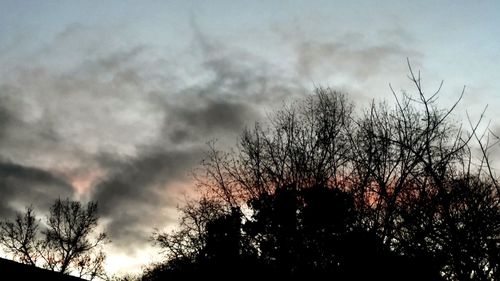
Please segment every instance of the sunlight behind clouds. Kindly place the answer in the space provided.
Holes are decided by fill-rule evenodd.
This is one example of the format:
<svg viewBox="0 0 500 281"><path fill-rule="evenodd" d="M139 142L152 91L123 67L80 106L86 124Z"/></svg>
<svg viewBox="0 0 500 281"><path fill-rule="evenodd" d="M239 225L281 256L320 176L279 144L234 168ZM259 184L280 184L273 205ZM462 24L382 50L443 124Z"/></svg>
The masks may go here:
<svg viewBox="0 0 500 281"><path fill-rule="evenodd" d="M415 69L421 69L425 88L432 92L443 78L445 83L440 101L446 107L457 99L464 84L468 85L463 106L476 118L487 102L493 110L500 105L500 83L496 77L500 58L497 54L500 44L497 16L500 6L494 1L458 5L456 1L420 2L387 1L384 6L367 0L342 3L335 1L292 1L286 6L280 1L264 1L252 3L232 1L177 1L141 3L133 1L29 2L6 1L0 4L0 157L0 194L0 215L10 216L14 211L10 203L15 202L16 206L36 201L43 212L54 197L75 197L87 200L98 200L106 230L113 242L109 248L107 266L110 272L121 271L136 272L157 253L148 239L154 227L175 227L175 208L183 203L179 199L180 190L193 191L191 171L197 168L210 140L217 139L219 145L227 147L235 145L241 130L257 121L265 121L270 112L286 103L310 94L317 85L346 92L361 109L374 98L392 98L388 83L397 91L409 88L406 59L410 58Z"/></svg>

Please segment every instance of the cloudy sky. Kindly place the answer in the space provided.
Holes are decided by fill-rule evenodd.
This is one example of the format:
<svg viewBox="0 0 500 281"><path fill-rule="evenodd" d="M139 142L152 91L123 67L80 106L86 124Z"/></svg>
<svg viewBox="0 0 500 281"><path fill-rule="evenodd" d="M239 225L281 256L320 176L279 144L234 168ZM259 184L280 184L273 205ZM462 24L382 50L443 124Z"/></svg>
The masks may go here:
<svg viewBox="0 0 500 281"><path fill-rule="evenodd" d="M435 90L441 80L446 81L439 102L445 107L457 99L463 86L467 86L465 96L457 112L465 115L466 109L474 118L489 103L486 119L492 121L492 129L500 128L500 122L495 122L497 109L500 105L500 1L150 1L34 1L0 0L0 217L8 217L32 203L42 214L57 197L99 201L103 226L113 242L108 247L108 268L111 272L136 270L156 256L148 240L154 228L173 228L176 222L176 207L193 187L191 174L203 157L207 141L216 139L220 147L236 145L238 135L244 126L265 118L273 109L311 93L315 86L329 87L347 93L360 109L372 99L390 98L389 83L397 90L410 88L407 76L406 57L422 72L424 87L430 91Z"/></svg>

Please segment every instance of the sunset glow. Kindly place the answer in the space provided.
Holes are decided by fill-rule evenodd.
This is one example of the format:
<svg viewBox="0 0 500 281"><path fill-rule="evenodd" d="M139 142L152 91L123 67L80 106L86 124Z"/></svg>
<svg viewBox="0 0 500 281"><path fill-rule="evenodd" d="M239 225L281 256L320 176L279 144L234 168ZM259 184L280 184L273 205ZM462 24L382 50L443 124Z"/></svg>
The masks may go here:
<svg viewBox="0 0 500 281"><path fill-rule="evenodd" d="M393 99L390 84L398 94L409 86L407 58L423 74L425 86L432 92L445 80L439 101L443 108L454 104L466 84L465 95L456 110L477 121L488 103L484 120L493 120L490 127L493 134L500 135L500 125L496 110L500 105L500 80L497 75L500 62L500 1L251 1L0 1L0 218L12 218L22 205L32 205L41 214L47 213L51 202L59 197L98 202L102 230L108 234L106 269L111 273L138 273L149 263L162 260L158 248L152 245L151 236L154 230L176 229L179 216L177 208L185 203L185 199L198 197L194 175L205 176L199 169L212 140L219 149L234 148L243 129L254 127L255 122L266 123L274 110L311 94L316 86L324 86L343 92L356 104L355 112L360 112L374 100ZM377 196L375 189L365 200L375 204ZM490 154L493 161L500 160L498 149ZM1 258L9 256L0 251Z"/></svg>

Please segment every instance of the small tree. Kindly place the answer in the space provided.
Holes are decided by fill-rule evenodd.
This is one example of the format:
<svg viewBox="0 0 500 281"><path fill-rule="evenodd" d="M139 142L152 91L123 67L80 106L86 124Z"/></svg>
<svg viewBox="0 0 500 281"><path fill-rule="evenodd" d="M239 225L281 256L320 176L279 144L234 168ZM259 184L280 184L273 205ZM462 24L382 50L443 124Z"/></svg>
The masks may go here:
<svg viewBox="0 0 500 281"><path fill-rule="evenodd" d="M16 215L16 219L12 222L5 221L0 222L0 243L6 252L12 254L14 259L26 264L35 265L39 256L38 249L37 232L38 234L39 224L32 207L27 207L24 215L18 214Z"/></svg>
<svg viewBox="0 0 500 281"><path fill-rule="evenodd" d="M0 235L0 243L7 252L12 254L14 259L27 264L41 266L48 269L66 274L74 273L91 280L97 277L104 277L104 271L103 267L105 256L101 249L101 245L106 242L106 235L102 233L93 235L98 223L97 203L89 202L85 208L80 202L74 201L57 199L51 207L50 212L46 219L46 227L39 232L40 225L31 207L27 208L24 215L18 214L14 222L5 221L1 222Z"/></svg>

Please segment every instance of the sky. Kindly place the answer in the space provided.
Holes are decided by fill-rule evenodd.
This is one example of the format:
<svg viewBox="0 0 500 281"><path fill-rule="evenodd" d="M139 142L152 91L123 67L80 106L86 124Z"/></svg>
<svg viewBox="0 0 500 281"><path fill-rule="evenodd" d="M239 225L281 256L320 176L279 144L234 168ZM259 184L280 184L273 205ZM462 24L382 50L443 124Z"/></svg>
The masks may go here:
<svg viewBox="0 0 500 281"><path fill-rule="evenodd" d="M500 102L500 1L18 1L0 0L0 217L7 218L31 204L43 215L56 197L98 201L101 219L100 229L107 232L112 242L106 246L108 272L134 272L159 256L158 249L152 247L150 237L154 229L174 229L178 216L176 209L194 191L193 172L197 170L207 148L207 142L215 140L219 148L233 147L242 129L259 121L263 122L280 106L311 94L316 86L328 87L346 93L360 110L372 100L392 99L389 82L396 91L414 91L408 79L407 57L414 68L421 71L424 87L430 94L445 80L438 103L444 107L454 104L465 84L465 95L456 111L458 120L468 114L476 121L484 107L488 105L485 117L494 132L500 132L500 121L495 121Z"/></svg>

